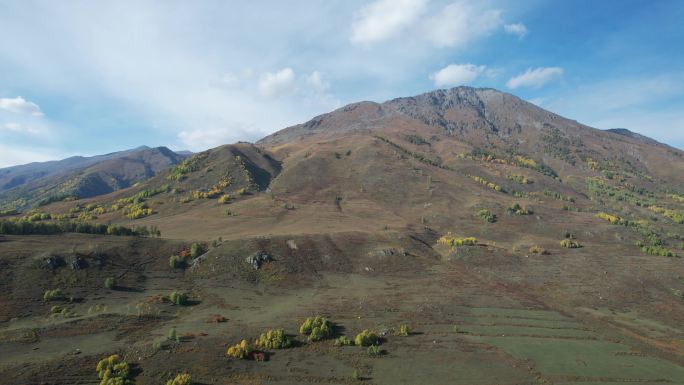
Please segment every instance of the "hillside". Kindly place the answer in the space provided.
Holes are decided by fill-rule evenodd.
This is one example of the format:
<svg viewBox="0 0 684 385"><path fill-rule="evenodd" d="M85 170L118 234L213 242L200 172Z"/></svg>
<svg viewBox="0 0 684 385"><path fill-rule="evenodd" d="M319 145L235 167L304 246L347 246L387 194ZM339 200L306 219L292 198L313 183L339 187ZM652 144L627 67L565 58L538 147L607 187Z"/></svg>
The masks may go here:
<svg viewBox="0 0 684 385"><path fill-rule="evenodd" d="M143 146L134 149L91 157L71 157L64 160L30 164L0 169L0 209L24 209L66 199L81 199L105 194L122 189L149 178L181 161L186 156L175 153L165 147L150 148Z"/></svg>
<svg viewBox="0 0 684 385"><path fill-rule="evenodd" d="M298 384L303 383L585 385L680 383L684 375L684 264L684 152L623 129L602 132L496 90L460 87L380 103L358 102L269 135L258 142L225 145L192 155L136 184L101 195L56 201L6 218L0 249L0 307L0 352L0 374L14 383L43 383L49 375L51 383L90 383L98 360L114 353L136 366L135 384L160 384L187 370L200 383ZM161 237L117 236L115 225L161 231ZM48 224L82 223L81 234L47 234ZM299 326L314 315L324 315L332 324L315 333ZM254 351L228 356L243 339ZM375 348L363 344L364 331L376 334ZM107 224L96 235L84 223ZM64 296L45 299L57 287ZM28 235L30 228L43 235ZM122 170L122 164L105 168Z"/></svg>

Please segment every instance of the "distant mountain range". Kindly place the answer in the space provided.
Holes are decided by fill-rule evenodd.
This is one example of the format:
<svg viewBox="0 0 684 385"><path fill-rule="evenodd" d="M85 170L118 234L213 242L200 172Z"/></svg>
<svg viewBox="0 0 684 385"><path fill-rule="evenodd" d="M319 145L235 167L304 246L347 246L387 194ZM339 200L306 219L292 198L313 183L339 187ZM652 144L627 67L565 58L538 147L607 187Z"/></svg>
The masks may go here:
<svg viewBox="0 0 684 385"><path fill-rule="evenodd" d="M177 153L165 147L150 148L144 145L133 149L89 157L76 156L57 161L37 162L0 169L0 207L22 209L46 204L53 201L60 201L66 199L81 199L109 193L127 187L154 176L163 170L177 164L190 154L186 152Z"/></svg>

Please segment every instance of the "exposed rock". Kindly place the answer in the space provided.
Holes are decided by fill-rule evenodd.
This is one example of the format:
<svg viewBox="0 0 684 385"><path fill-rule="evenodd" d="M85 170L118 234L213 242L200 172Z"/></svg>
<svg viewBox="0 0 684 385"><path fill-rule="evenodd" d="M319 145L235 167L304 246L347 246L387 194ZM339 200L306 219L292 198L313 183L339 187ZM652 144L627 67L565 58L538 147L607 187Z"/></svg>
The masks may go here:
<svg viewBox="0 0 684 385"><path fill-rule="evenodd" d="M259 269L263 263L270 262L273 260L273 259L269 253L262 251L260 251L246 258L246 262L254 267L254 269Z"/></svg>
<svg viewBox="0 0 684 385"><path fill-rule="evenodd" d="M43 269L53 270L57 268L61 267L65 265L65 262L63 258L58 256L49 255L44 257L43 257L40 263L40 267Z"/></svg>
<svg viewBox="0 0 684 385"><path fill-rule="evenodd" d="M70 264L71 269L74 270L78 270L85 269L89 266L87 261L81 257L76 257Z"/></svg>
<svg viewBox="0 0 684 385"><path fill-rule="evenodd" d="M297 246L294 240L290 239L291 240L287 240L286 243L289 248L293 250L297 250Z"/></svg>

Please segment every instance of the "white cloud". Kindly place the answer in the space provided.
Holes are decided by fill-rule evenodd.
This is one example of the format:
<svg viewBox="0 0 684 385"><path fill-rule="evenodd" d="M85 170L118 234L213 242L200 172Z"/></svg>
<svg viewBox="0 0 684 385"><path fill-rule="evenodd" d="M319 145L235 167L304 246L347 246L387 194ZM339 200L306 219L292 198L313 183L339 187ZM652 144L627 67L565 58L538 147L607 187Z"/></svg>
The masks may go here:
<svg viewBox="0 0 684 385"><path fill-rule="evenodd" d="M247 125L232 124L223 127L215 128L187 130L182 131L178 134L178 138L185 147L194 151L210 148L230 143L234 143L244 137L246 132L255 130L255 128Z"/></svg>
<svg viewBox="0 0 684 385"><path fill-rule="evenodd" d="M38 162L64 158L64 154L52 150L39 147L32 145L27 147L14 144L9 145L0 142L0 168L7 167L19 164L24 164L32 162Z"/></svg>
<svg viewBox="0 0 684 385"><path fill-rule="evenodd" d="M483 9L464 1L457 1L445 7L437 14L427 19L423 24L423 28L427 37L435 46L439 47L462 48L472 41L490 34L496 30L502 23L501 15L502 11L495 9Z"/></svg>
<svg viewBox="0 0 684 385"><path fill-rule="evenodd" d="M520 39L527 35L528 31L527 27L522 23L515 23L511 24L508 24L504 26L504 30L508 33L514 35L515 35Z"/></svg>
<svg viewBox="0 0 684 385"><path fill-rule="evenodd" d="M476 79L486 71L486 67L482 65L478 66L471 64L451 64L430 75L430 79L434 81L435 87L453 86L469 84Z"/></svg>
<svg viewBox="0 0 684 385"><path fill-rule="evenodd" d="M310 75L305 75L304 80L305 84L313 91L316 93L325 93L330 87L330 83L326 81L322 78L322 74L318 71L313 71Z"/></svg>
<svg viewBox="0 0 684 385"><path fill-rule="evenodd" d="M530 68L523 73L508 80L506 84L508 88L513 89L520 87L540 87L553 80L559 77L563 74L563 69L559 67L540 67L534 69Z"/></svg>
<svg viewBox="0 0 684 385"><path fill-rule="evenodd" d="M382 41L390 38L396 35L403 29L413 24L420 16L424 10L428 0L378 0L363 7L357 11L352 27L351 42L357 44L368 44Z"/></svg>
<svg viewBox="0 0 684 385"><path fill-rule="evenodd" d="M20 96L14 98L0 98L0 109L10 112L21 114L36 116L44 116L40 109L38 105L32 102L26 100Z"/></svg>
<svg viewBox="0 0 684 385"><path fill-rule="evenodd" d="M263 97L276 97L293 91L295 87L295 72L289 67L274 73L268 72L261 75L258 85L259 91Z"/></svg>

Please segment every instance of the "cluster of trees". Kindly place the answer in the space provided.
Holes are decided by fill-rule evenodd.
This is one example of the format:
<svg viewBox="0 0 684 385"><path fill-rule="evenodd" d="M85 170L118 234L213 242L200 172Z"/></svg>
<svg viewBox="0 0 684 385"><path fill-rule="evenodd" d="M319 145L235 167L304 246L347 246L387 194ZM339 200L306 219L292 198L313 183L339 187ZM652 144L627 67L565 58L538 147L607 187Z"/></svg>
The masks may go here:
<svg viewBox="0 0 684 385"><path fill-rule="evenodd" d="M491 212L492 211L485 209L481 209L483 210L479 210L478 215L481 219L485 220L486 222L493 223L497 221L497 219L496 215Z"/></svg>
<svg viewBox="0 0 684 385"><path fill-rule="evenodd" d="M137 219L145 217L154 214L153 210L147 206L147 203L141 202L142 203L137 203L129 205L125 209L125 214L127 218L133 219Z"/></svg>
<svg viewBox="0 0 684 385"><path fill-rule="evenodd" d="M0 234L13 235L47 235L65 233L77 233L106 235L127 236L161 236L161 233L156 226L149 228L145 226L139 226L133 229L124 226L68 221L62 221L50 223L44 222L33 222L22 220L2 220L0 223Z"/></svg>
<svg viewBox="0 0 684 385"><path fill-rule="evenodd" d="M98 377L100 378L100 385L126 385L132 383L130 378L131 372L129 364L125 361L121 360L118 355L112 355L98 362L96 369L98 373Z"/></svg>
<svg viewBox="0 0 684 385"><path fill-rule="evenodd" d="M454 237L449 234L440 237L437 243L444 245L452 247L461 246L473 246L477 244L477 239L474 237L458 238Z"/></svg>
<svg viewBox="0 0 684 385"><path fill-rule="evenodd" d="M648 208L654 212L662 215L669 218L673 221L679 224L684 224L684 212L676 210L673 210L653 205Z"/></svg>
<svg viewBox="0 0 684 385"><path fill-rule="evenodd" d="M644 245L641 241L637 241L635 244L643 253L651 255L669 257L677 257L676 253L662 246L658 245Z"/></svg>
<svg viewBox="0 0 684 385"><path fill-rule="evenodd" d="M288 348L292 346L292 341L285 334L283 329L271 329L261 334L261 336L256 340L255 345L261 348L268 349L283 349Z"/></svg>
<svg viewBox="0 0 684 385"><path fill-rule="evenodd" d="M191 375L186 373L182 373L171 379L166 382L166 385L191 385L192 383L192 379Z"/></svg>
<svg viewBox="0 0 684 385"><path fill-rule="evenodd" d="M560 245L565 248L581 248L582 246L578 241L571 239L568 238L561 241L560 240Z"/></svg>
<svg viewBox="0 0 684 385"><path fill-rule="evenodd" d="M532 212L527 208L523 206L522 206L518 203L513 203L507 210L508 214L511 215L530 215Z"/></svg>
<svg viewBox="0 0 684 385"><path fill-rule="evenodd" d="M311 341L318 341L332 337L334 332L333 330L334 326L333 323L324 317L319 316L307 318L303 324L301 325L299 330L300 334L307 335L310 342Z"/></svg>
<svg viewBox="0 0 684 385"><path fill-rule="evenodd" d="M523 175L517 174L509 174L508 176L507 174L507 179L511 180L517 183L525 185L528 184L532 184L533 180L530 179Z"/></svg>
<svg viewBox="0 0 684 385"><path fill-rule="evenodd" d="M246 359L250 356L253 351L253 349L247 340L243 339L239 343L228 348L226 354L230 357L238 359Z"/></svg>
<svg viewBox="0 0 684 385"><path fill-rule="evenodd" d="M471 179L475 180L475 181L484 185L496 191L506 193L507 191L502 187L486 180L481 177L477 176L470 176Z"/></svg>
<svg viewBox="0 0 684 385"><path fill-rule="evenodd" d="M199 170L203 161L207 158L209 153L206 151L195 155L189 158L184 160L179 164L172 169L166 179L180 181L186 178L186 174Z"/></svg>
<svg viewBox="0 0 684 385"><path fill-rule="evenodd" d="M574 202L577 200L573 197L566 196L558 192L547 189L543 191L543 194L548 197L558 200L570 202Z"/></svg>

